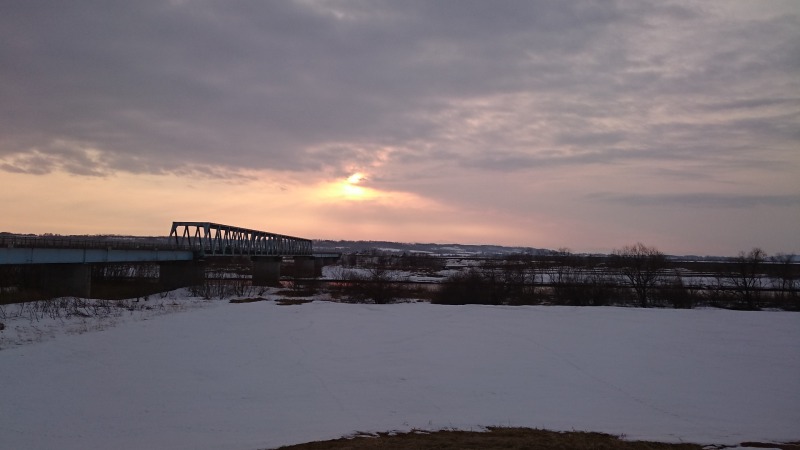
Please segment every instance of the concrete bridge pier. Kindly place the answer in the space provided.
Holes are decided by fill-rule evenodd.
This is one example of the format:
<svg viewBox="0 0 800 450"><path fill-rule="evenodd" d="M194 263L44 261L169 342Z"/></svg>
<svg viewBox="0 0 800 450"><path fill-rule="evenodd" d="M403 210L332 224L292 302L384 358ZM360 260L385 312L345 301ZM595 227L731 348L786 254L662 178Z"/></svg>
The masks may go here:
<svg viewBox="0 0 800 450"><path fill-rule="evenodd" d="M91 266L88 264L40 264L35 267L33 271L33 282L31 287L35 289L41 289L43 293L51 297L55 297L72 296L84 298L89 298L91 294Z"/></svg>
<svg viewBox="0 0 800 450"><path fill-rule="evenodd" d="M322 275L322 265L320 259L313 256L294 256L294 262L295 278L314 278Z"/></svg>
<svg viewBox="0 0 800 450"><path fill-rule="evenodd" d="M279 284L280 278L280 269L283 258L279 256L251 256L252 268L252 286L273 286Z"/></svg>
<svg viewBox="0 0 800 450"><path fill-rule="evenodd" d="M314 256L314 268L316 277L322 277L322 269L324 266L336 264L340 259L341 255L337 254L325 254Z"/></svg>
<svg viewBox="0 0 800 450"><path fill-rule="evenodd" d="M164 289L170 290L190 286L202 285L205 280L205 265L204 261L164 261L159 264L159 282Z"/></svg>
<svg viewBox="0 0 800 450"><path fill-rule="evenodd" d="M315 257L314 262L315 277L322 277L322 269L326 264L327 266L325 259L319 257Z"/></svg>
<svg viewBox="0 0 800 450"><path fill-rule="evenodd" d="M324 255L315 256L315 263L319 268L320 274L321 276L321 268L328 265L332 265L337 263L341 258L341 254L322 254Z"/></svg>

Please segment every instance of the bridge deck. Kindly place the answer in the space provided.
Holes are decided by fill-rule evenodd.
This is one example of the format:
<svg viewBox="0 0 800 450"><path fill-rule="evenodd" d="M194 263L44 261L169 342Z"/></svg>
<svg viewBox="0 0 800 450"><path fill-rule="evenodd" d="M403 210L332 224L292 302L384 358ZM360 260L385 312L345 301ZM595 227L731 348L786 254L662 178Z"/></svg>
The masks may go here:
<svg viewBox="0 0 800 450"><path fill-rule="evenodd" d="M1 235L0 240L0 264L103 263L136 262L187 261L197 258L228 256L313 256L312 240L208 222L173 222L169 238L79 237Z"/></svg>
<svg viewBox="0 0 800 450"><path fill-rule="evenodd" d="M50 248L0 248L0 265L19 264L38 264L71 263L83 264L90 263L154 262L175 261L191 261L194 256L192 250L122 249Z"/></svg>
<svg viewBox="0 0 800 450"><path fill-rule="evenodd" d="M171 244L164 238L110 238L104 239L76 237L40 237L11 235L0 237L0 265L21 264L86 263L154 262L171 261L187 261L193 259L193 251L188 247L182 247Z"/></svg>

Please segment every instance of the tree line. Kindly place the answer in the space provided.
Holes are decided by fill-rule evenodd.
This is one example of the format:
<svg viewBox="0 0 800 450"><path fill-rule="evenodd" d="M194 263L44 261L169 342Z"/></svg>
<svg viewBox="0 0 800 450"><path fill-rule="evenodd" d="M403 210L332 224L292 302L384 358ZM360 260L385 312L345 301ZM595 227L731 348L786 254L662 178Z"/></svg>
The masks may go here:
<svg viewBox="0 0 800 450"><path fill-rule="evenodd" d="M684 261L669 257L654 247L637 243L613 251L610 255L578 255L566 249L539 254L519 254L483 259L440 280L435 291L429 295L431 302L443 304L482 304L505 305L548 304L587 306L616 305L625 306L688 308L707 306L751 310L766 308L800 310L800 267L794 255L784 254L769 256L758 247L732 258L710 261ZM374 251L367 254L343 256L343 265L360 266L363 270L351 276L348 285L359 291L357 301L389 302L408 294L409 287L392 275L392 270L423 270L432 274L444 268L445 260L431 255L410 254L390 256Z"/></svg>

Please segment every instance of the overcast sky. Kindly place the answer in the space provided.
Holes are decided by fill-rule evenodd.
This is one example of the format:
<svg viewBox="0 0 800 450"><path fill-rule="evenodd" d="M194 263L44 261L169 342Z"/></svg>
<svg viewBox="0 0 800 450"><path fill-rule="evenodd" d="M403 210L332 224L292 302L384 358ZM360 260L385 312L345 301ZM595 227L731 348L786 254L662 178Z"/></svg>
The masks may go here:
<svg viewBox="0 0 800 450"><path fill-rule="evenodd" d="M166 234L173 220L212 221L311 238L503 244L602 252L640 241L668 253L733 255L759 245L769 253L800 252L800 1L413 1L409 0L253 1L60 1L10 0L0 6L0 232Z"/></svg>

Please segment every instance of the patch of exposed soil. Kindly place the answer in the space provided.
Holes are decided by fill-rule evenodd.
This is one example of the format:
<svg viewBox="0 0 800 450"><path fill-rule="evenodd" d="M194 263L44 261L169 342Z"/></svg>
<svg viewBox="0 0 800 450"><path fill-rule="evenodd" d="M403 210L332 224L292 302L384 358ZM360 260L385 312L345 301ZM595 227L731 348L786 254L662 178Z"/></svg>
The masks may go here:
<svg viewBox="0 0 800 450"><path fill-rule="evenodd" d="M276 304L284 306L289 305L299 305L312 302L314 300L310 299L281 299L276 301Z"/></svg>
<svg viewBox="0 0 800 450"><path fill-rule="evenodd" d="M232 299L228 302L235 304L248 303L263 301L267 300L266 299L262 297L258 297L254 298L246 298Z"/></svg>
<svg viewBox="0 0 800 450"><path fill-rule="evenodd" d="M585 432L561 432L524 428L491 427L485 432L446 430L433 432L421 431L413 431L406 433L357 434L351 437L281 447L280 450L367 449L413 449L417 450L436 449L477 449L548 450L553 449L590 450L616 449L629 450L703 450L703 446L688 443L676 444L623 440L619 437L601 433Z"/></svg>

